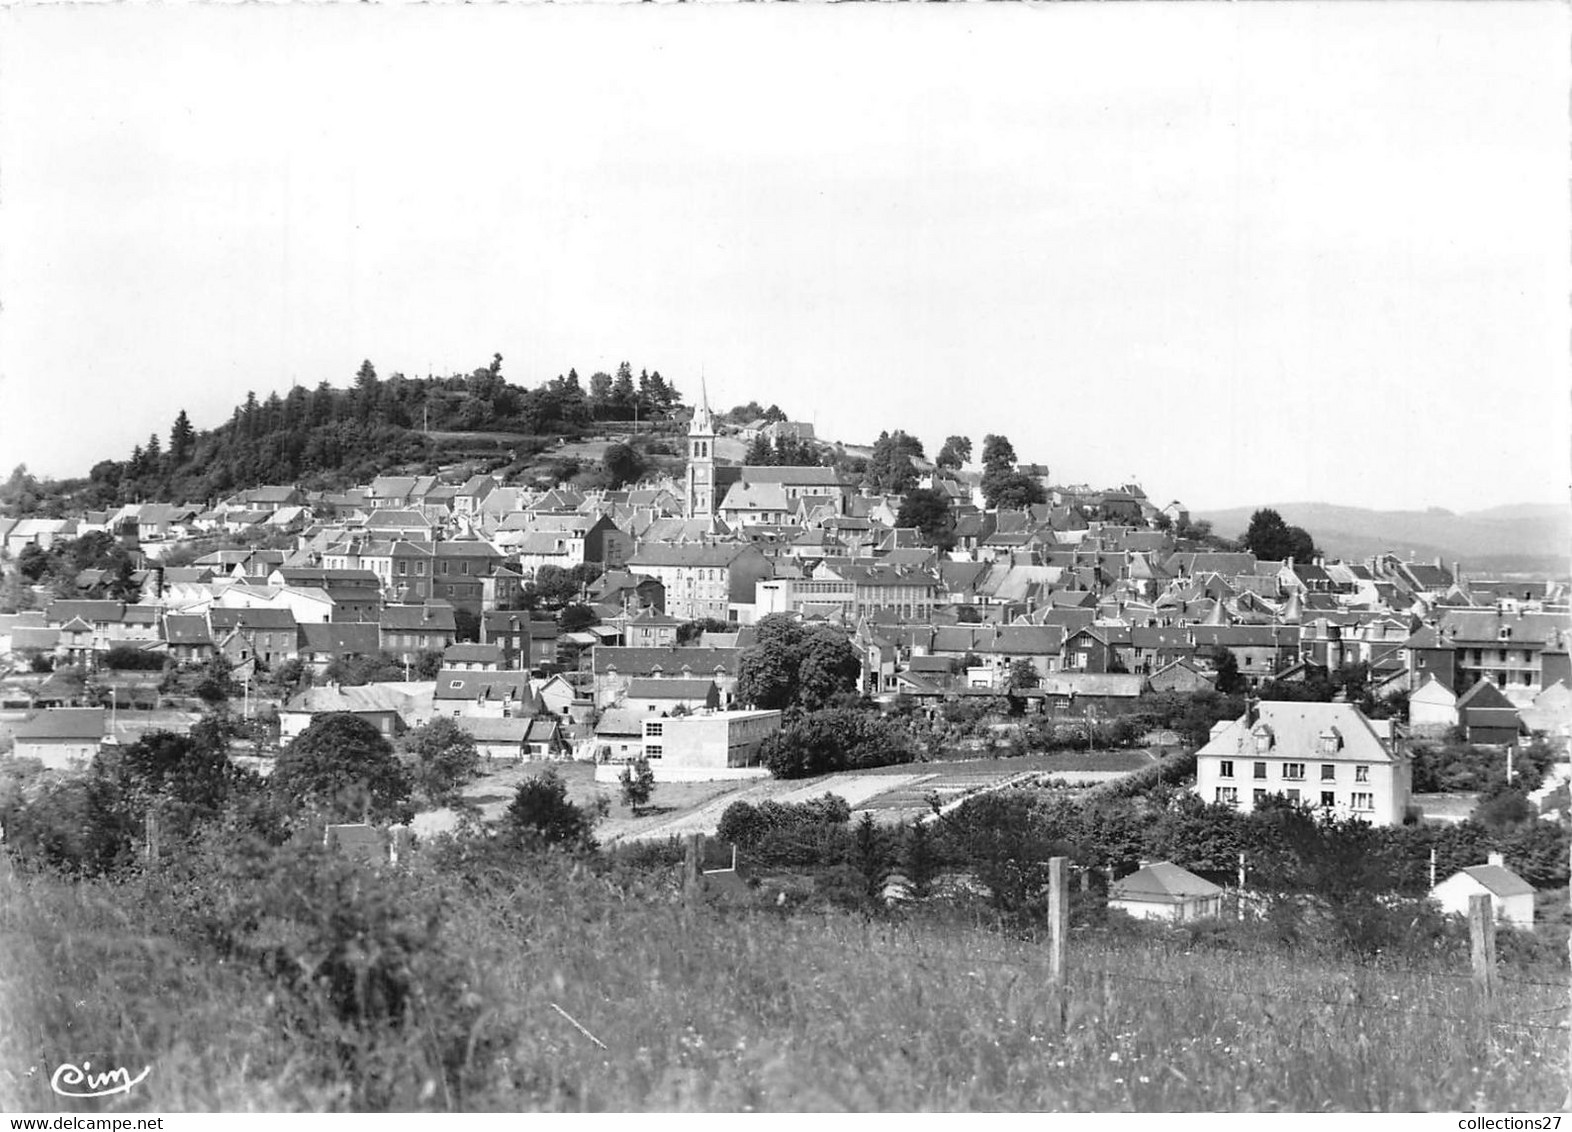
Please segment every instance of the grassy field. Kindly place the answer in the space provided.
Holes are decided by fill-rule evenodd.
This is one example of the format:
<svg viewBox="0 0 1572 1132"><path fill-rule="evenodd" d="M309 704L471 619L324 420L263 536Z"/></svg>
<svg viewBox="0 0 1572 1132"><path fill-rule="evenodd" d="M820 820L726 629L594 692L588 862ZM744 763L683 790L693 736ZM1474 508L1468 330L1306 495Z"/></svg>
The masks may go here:
<svg viewBox="0 0 1572 1132"><path fill-rule="evenodd" d="M962 915L915 914L888 923L857 914L796 912L706 903L685 910L670 874L600 875L548 859L475 893L426 871L363 882L415 907L442 896L439 951L461 975L462 993L429 996L403 1031L339 1038L334 1057L281 1006L278 980L242 963L220 963L159 926L136 886L0 880L0 1004L0 1106L13 1110L107 1107L103 1102L61 1102L44 1084L52 1064L89 1058L153 1071L119 1107L137 1110L274 1109L732 1110L1395 1111L1556 1109L1564 1098L1566 1033L1552 1028L1566 990L1513 983L1488 1011L1457 970L1427 975L1357 967L1289 954L1252 955L1209 950L1182 934L1151 937L1083 930L1072 941L1067 1026L1059 1026L1041 947L965 924Z"/></svg>

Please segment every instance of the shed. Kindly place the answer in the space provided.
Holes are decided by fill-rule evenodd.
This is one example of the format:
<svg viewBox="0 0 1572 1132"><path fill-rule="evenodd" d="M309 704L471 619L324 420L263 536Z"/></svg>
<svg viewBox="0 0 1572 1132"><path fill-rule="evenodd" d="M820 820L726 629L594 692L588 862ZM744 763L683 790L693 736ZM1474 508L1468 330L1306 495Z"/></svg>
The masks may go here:
<svg viewBox="0 0 1572 1132"><path fill-rule="evenodd" d="M1138 918L1151 918L1181 921L1221 915L1223 888L1173 863L1164 861L1144 865L1137 871L1115 882L1110 888L1109 906Z"/></svg>
<svg viewBox="0 0 1572 1132"><path fill-rule="evenodd" d="M101 707L83 708L56 708L43 710L13 726L14 756L18 758L36 758L52 769L69 769L90 762L98 753L107 733L106 710Z"/></svg>
<svg viewBox="0 0 1572 1132"><path fill-rule="evenodd" d="M1486 864L1464 868L1431 889L1431 897L1449 914L1467 915L1470 896L1489 895L1498 921L1523 930L1534 930L1535 888L1510 869L1506 868L1501 853L1490 853Z"/></svg>

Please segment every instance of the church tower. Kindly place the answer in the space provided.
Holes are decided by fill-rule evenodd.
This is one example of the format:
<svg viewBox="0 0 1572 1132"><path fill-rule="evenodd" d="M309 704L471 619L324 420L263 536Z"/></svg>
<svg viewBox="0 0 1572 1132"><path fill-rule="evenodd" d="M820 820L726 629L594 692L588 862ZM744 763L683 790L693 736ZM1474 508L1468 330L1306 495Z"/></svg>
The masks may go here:
<svg viewBox="0 0 1572 1132"><path fill-rule="evenodd" d="M690 425L688 441L686 512L689 519L713 519L715 512L715 476L714 449L715 431L708 403L706 390L701 396L701 403L695 410Z"/></svg>

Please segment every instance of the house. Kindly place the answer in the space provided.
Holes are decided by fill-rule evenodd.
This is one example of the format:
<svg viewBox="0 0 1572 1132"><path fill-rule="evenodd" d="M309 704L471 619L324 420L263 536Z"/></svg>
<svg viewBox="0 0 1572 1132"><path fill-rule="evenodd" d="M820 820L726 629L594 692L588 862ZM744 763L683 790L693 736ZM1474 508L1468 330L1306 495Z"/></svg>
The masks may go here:
<svg viewBox="0 0 1572 1132"><path fill-rule="evenodd" d="M205 663L212 659L212 632L208 628L208 619L196 613L168 613L163 620L163 640L167 641L171 656L178 663Z"/></svg>
<svg viewBox="0 0 1572 1132"><path fill-rule="evenodd" d="M565 738L560 720L547 716L533 717L471 717L464 720L462 726L473 738L478 751L487 759L507 758L519 761L526 759L562 759L568 756L570 747Z"/></svg>
<svg viewBox="0 0 1572 1132"><path fill-rule="evenodd" d="M373 656L381 649L380 626L374 621L357 623L336 621L327 623L305 623L297 626L297 658L317 675L321 675L334 660L353 660Z"/></svg>
<svg viewBox="0 0 1572 1132"><path fill-rule="evenodd" d="M713 680L719 690L722 704L730 704L735 694L742 649L681 647L641 649L637 648L598 646L593 651L594 697L597 706L609 707L625 700L633 679L644 677L693 679L700 678Z"/></svg>
<svg viewBox="0 0 1572 1132"><path fill-rule="evenodd" d="M676 644L677 633L683 623L658 611L651 609L643 609L624 619L619 619L623 644L634 647L662 647Z"/></svg>
<svg viewBox="0 0 1572 1132"><path fill-rule="evenodd" d="M604 710L596 724L592 746L594 758L597 763L628 763L643 756L645 716L630 709L614 707Z"/></svg>
<svg viewBox="0 0 1572 1132"><path fill-rule="evenodd" d="M1148 680L1149 687L1156 692L1173 692L1185 694L1215 691L1215 685L1211 677L1186 658L1172 662L1152 673Z"/></svg>
<svg viewBox="0 0 1572 1132"><path fill-rule="evenodd" d="M534 620L529 613L514 611L488 611L482 615L480 630L481 642L499 645L504 651L504 667L512 669L522 668L533 669L557 662L558 624L552 620Z"/></svg>
<svg viewBox="0 0 1572 1132"><path fill-rule="evenodd" d="M1183 921L1219 916L1222 911L1223 888L1169 861L1145 864L1135 872L1114 882L1109 890L1108 907L1138 918Z"/></svg>
<svg viewBox="0 0 1572 1132"><path fill-rule="evenodd" d="M1268 702L1255 703L1240 719L1215 726L1210 741L1197 752L1196 791L1204 800L1251 811L1271 793L1338 817L1359 817L1377 826L1402 823L1411 795L1411 764L1390 720L1370 720L1352 703Z"/></svg>
<svg viewBox="0 0 1572 1132"><path fill-rule="evenodd" d="M1475 685L1456 700L1456 711L1459 724L1463 727L1467 743L1483 745L1514 745L1524 729L1519 719L1517 709L1494 681L1482 677Z"/></svg>
<svg viewBox="0 0 1572 1132"><path fill-rule="evenodd" d="M85 768L97 754L108 733L106 709L99 707L82 708L55 708L42 710L12 726L14 740L13 757L39 759L47 768L64 770Z"/></svg>
<svg viewBox="0 0 1572 1132"><path fill-rule="evenodd" d="M469 671L444 669L438 674L434 695L434 710L443 716L468 718L485 717L497 718L527 716L539 714L544 709L532 690L528 674L521 671Z"/></svg>
<svg viewBox="0 0 1572 1132"><path fill-rule="evenodd" d="M1434 672L1428 672L1421 686L1410 694L1409 705L1409 722L1411 731L1415 734L1438 734L1458 725L1458 697L1448 685Z"/></svg>
<svg viewBox="0 0 1572 1132"><path fill-rule="evenodd" d="M1487 895L1491 898L1493 911L1498 921L1522 930L1533 930L1535 910L1535 888L1505 865L1501 853L1490 853L1486 864L1464 868L1438 884L1431 891L1430 895L1447 914L1468 915L1470 896Z"/></svg>
<svg viewBox="0 0 1572 1132"><path fill-rule="evenodd" d="M757 582L772 577L772 563L756 545L737 543L717 544L661 544L644 546L629 556L628 566L631 571L657 579L663 586L667 613L683 621L711 618L722 621L740 620L739 606L747 607L750 612L755 602Z"/></svg>
<svg viewBox="0 0 1572 1132"><path fill-rule="evenodd" d="M418 706L410 696L386 685L370 684L362 686L344 686L334 685L308 688L290 698L280 710L280 739L284 742L292 741L307 729L316 718L332 714L350 714L365 721L390 740L418 723Z"/></svg>
<svg viewBox="0 0 1572 1132"><path fill-rule="evenodd" d="M433 597L478 615L483 607L483 591L482 578L491 576L503 561L503 554L492 544L478 540L455 540L434 544Z"/></svg>
<svg viewBox="0 0 1572 1132"><path fill-rule="evenodd" d="M715 709L721 706L720 692L713 678L637 678L630 680L621 706L643 713L670 715L679 710L690 712L706 709Z"/></svg>
<svg viewBox="0 0 1572 1132"><path fill-rule="evenodd" d="M441 651L456 642L456 625L453 607L445 603L420 605L389 605L384 607L379 619L382 649L401 661L414 661L422 651L434 650Z"/></svg>
<svg viewBox="0 0 1572 1132"><path fill-rule="evenodd" d="M210 636L217 647L233 665L254 658L266 669L298 656L298 625L294 614L288 609L264 608L213 608L208 613Z"/></svg>

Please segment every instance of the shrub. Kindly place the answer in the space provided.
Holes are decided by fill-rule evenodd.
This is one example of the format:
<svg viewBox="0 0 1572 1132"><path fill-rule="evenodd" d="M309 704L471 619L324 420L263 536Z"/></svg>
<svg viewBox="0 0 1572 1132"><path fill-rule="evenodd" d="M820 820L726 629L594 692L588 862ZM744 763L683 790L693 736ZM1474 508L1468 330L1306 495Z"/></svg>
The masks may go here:
<svg viewBox="0 0 1572 1132"><path fill-rule="evenodd" d="M520 784L503 818L503 828L509 840L528 847L558 847L575 851L592 850L597 846L591 832L595 816L568 800L566 786L554 768L549 767L540 776L527 779Z"/></svg>
<svg viewBox="0 0 1572 1132"><path fill-rule="evenodd" d="M365 720L347 713L334 713L319 717L280 754L270 781L275 793L297 806L318 808L337 820L357 821L368 820L407 821L412 816L410 780L387 739Z"/></svg>
<svg viewBox="0 0 1572 1132"><path fill-rule="evenodd" d="M126 646L118 646L107 651L103 658L103 666L109 669L122 670L160 671L164 667L166 658L163 654L144 651Z"/></svg>
<svg viewBox="0 0 1572 1132"><path fill-rule="evenodd" d="M806 777L850 769L860 769L910 762L914 758L907 730L897 721L851 708L835 708L805 714L767 740L760 753L763 762L777 778Z"/></svg>

